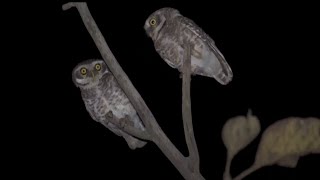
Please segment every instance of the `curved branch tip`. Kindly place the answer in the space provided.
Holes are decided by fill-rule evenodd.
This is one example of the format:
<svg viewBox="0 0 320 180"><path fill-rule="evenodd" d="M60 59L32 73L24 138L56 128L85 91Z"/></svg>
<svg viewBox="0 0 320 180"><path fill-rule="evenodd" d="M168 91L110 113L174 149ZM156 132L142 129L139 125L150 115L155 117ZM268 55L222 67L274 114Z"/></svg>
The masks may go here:
<svg viewBox="0 0 320 180"><path fill-rule="evenodd" d="M68 3L67 3L63 5L62 4L62 9L65 11L73 7L77 7L77 6L82 4L85 5L86 5L86 2L70 2Z"/></svg>

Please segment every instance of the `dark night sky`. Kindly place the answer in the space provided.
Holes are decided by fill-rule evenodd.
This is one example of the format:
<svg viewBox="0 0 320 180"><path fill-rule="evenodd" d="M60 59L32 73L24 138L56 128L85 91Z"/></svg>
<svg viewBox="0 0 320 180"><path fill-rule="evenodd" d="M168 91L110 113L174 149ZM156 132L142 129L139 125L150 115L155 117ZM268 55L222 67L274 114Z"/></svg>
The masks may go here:
<svg viewBox="0 0 320 180"><path fill-rule="evenodd" d="M155 10L167 6L176 8L185 16L193 20L208 34L215 40L217 46L224 55L234 72L234 79L228 86L222 86L213 79L199 76L192 77L192 110L195 133L201 160L201 172L206 179L222 179L225 164L226 150L222 142L220 134L224 123L227 119L239 115L245 115L250 107L259 118L263 130L275 121L291 116L307 117L311 116L320 118L319 55L316 24L320 20L315 15L312 6L296 4L252 4L197 1L186 3L167 0L159 2L154 1L134 3L115 2L111 4L103 3L88 3L89 8L108 44L118 61L153 113L163 130L177 147L186 155L187 149L184 141L181 112L181 82L178 71L169 67L155 51L151 39L146 36L143 27L145 19ZM63 178L106 179L125 179L129 176L133 179L182 179L179 173L156 146L151 142L142 149L131 151L125 141L91 119L86 111L80 96L80 91L72 84L71 73L74 66L82 60L101 57L93 41L85 28L77 10L74 8L64 12L61 7L66 1L59 1L43 7L42 11L50 15L50 19L37 21L43 29L37 30L46 33L39 33L42 43L46 37L46 43L36 44L47 51L43 52L51 61L37 61L37 65L44 67L39 73L44 73L51 81L37 81L42 86L32 93L45 105L38 107L44 115L36 116L30 135L21 140L25 149L21 164L27 167L26 174L44 179L51 177ZM313 179L320 178L319 169L320 155L309 155L300 159L296 169L283 168L278 166L264 167L245 179ZM236 156L231 167L231 173L234 177L252 164L261 133L256 140ZM29 113L33 114L38 109L32 108Z"/></svg>

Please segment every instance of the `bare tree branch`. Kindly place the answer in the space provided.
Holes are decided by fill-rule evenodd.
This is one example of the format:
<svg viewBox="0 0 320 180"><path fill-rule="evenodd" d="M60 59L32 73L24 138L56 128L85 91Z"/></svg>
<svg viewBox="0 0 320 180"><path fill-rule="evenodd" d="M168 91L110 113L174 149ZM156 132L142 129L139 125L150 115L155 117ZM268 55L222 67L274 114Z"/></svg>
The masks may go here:
<svg viewBox="0 0 320 180"><path fill-rule="evenodd" d="M135 88L119 64L111 51L108 46L104 38L91 15L86 3L72 2L74 3L68 3L63 5L62 9L66 10L72 7L76 7L88 31L92 37L96 45L100 52L102 57L118 82L120 86L126 94L137 111L144 124L151 139L159 148L166 156L177 169L184 178L188 180L205 180L199 172L192 172L188 166L189 162L173 144L164 133L158 124L153 115L145 103L141 96Z"/></svg>
<svg viewBox="0 0 320 180"><path fill-rule="evenodd" d="M189 153L189 166L193 172L200 172L199 166L200 162L196 141L194 135L192 120L191 105L190 85L191 83L191 62L190 47L189 43L186 43L184 57L183 62L183 66L182 70L183 74L182 95L183 99L182 100L182 107L183 121L185 138Z"/></svg>

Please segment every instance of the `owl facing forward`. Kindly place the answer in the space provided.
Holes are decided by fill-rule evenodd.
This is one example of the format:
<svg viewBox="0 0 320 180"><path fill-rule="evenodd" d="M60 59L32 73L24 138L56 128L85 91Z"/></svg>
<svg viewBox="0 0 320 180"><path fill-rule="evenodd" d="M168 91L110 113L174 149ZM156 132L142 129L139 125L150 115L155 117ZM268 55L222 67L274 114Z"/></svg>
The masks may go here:
<svg viewBox="0 0 320 180"><path fill-rule="evenodd" d="M119 125L108 122L107 118L106 118L109 112L112 112L112 115L116 117L116 119L127 118L130 123L127 124L139 130L145 131L144 126L136 111L125 94L119 86L116 80L107 67L103 60L88 60L78 64L73 70L72 74L72 78L75 85L80 88L82 97L86 108L90 115L94 120L103 124L110 130L117 135L123 137L126 141L129 147L132 149L143 147L146 143L146 142L136 138L125 132L119 127Z"/></svg>
<svg viewBox="0 0 320 180"><path fill-rule="evenodd" d="M144 28L147 34L153 41L156 50L164 61L173 68L177 68L181 72L182 70L184 50L186 45L190 45L191 55L191 73L214 78L220 83L224 85L228 84L232 80L233 76L232 70L221 53L216 46L214 41L199 27L191 20L181 15L178 10L171 8L162 8L152 13L147 19L145 23Z"/></svg>

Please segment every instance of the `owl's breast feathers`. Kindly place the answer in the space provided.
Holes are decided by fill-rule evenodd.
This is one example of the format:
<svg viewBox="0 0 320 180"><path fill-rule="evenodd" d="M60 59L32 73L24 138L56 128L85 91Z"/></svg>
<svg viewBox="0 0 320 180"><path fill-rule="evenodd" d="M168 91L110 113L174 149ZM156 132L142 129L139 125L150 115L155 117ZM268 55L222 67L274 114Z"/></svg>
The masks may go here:
<svg viewBox="0 0 320 180"><path fill-rule="evenodd" d="M136 112L136 111L125 94L121 89L113 76L107 76L102 79L97 86L89 90L84 90L82 94L86 96L82 96L87 110L93 119L97 121L102 121L106 120L106 115L110 110L116 118L119 119L123 118L127 116L129 120L134 122L134 126L139 128L144 129L140 119Z"/></svg>

